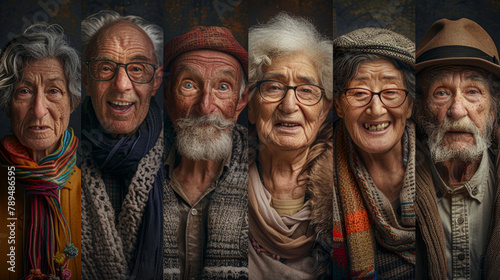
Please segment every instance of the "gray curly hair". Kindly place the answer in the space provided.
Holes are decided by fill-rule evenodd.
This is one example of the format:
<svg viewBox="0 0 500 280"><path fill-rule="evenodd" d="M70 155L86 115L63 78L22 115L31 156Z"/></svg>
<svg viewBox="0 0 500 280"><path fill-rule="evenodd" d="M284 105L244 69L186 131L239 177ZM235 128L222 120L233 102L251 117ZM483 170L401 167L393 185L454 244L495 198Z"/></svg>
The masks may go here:
<svg viewBox="0 0 500 280"><path fill-rule="evenodd" d="M108 24L120 21L125 21L133 23L144 31L152 41L155 51L157 63L161 64L163 60L163 29L157 25L148 22L138 16L129 15L127 16L122 16L117 12L109 10L103 10L86 18L81 24L82 36L82 52L85 56L88 45L92 37L103 27Z"/></svg>
<svg viewBox="0 0 500 280"><path fill-rule="evenodd" d="M333 50L332 40L321 35L316 29L314 25L305 18L297 17L293 17L285 13L279 13L267 23L254 26L249 29L249 82L252 86L258 81L264 78L264 72L263 67L266 65L271 65L273 60L277 58L301 52L309 56L313 62L319 74L319 84L326 90L326 98L331 101L332 99L332 80ZM249 94L253 95L256 89Z"/></svg>
<svg viewBox="0 0 500 280"><path fill-rule="evenodd" d="M12 39L3 50L0 57L0 108L9 115L12 97L15 89L22 78L24 68L31 62L48 58L54 58L59 60L63 66L64 71L68 84L68 88L70 95L70 101L71 109L75 108L79 105L81 98L81 66L78 52L73 48L69 44L62 27L56 24L52 25L43 23L30 26L21 34Z"/></svg>

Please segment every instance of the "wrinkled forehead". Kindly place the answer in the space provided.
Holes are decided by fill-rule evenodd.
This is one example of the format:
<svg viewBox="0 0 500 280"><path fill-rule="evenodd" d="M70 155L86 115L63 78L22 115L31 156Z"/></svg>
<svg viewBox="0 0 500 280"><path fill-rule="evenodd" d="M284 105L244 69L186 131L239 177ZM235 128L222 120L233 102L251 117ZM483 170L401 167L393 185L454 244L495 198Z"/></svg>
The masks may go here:
<svg viewBox="0 0 500 280"><path fill-rule="evenodd" d="M220 74L224 74L236 77L235 79L239 79L242 75L242 67L237 59L233 56L224 52L206 49L199 50L195 50L184 53L175 58L170 67L170 75L174 75L182 71L201 72L208 70L213 73Z"/></svg>
<svg viewBox="0 0 500 280"><path fill-rule="evenodd" d="M133 23L125 21L119 21L104 26L93 36L89 43L89 47L86 53L86 60L95 59L104 56L108 53L134 52L136 56L141 55L148 58L150 63L157 63L154 46L150 38L145 31Z"/></svg>
<svg viewBox="0 0 500 280"><path fill-rule="evenodd" d="M450 79L455 76L458 76L465 81L475 81L484 83L487 85L489 84L488 79L488 72L482 69L477 67L467 66L438 66L440 67L435 67L424 70L423 77L424 86L429 85L435 82L443 80Z"/></svg>

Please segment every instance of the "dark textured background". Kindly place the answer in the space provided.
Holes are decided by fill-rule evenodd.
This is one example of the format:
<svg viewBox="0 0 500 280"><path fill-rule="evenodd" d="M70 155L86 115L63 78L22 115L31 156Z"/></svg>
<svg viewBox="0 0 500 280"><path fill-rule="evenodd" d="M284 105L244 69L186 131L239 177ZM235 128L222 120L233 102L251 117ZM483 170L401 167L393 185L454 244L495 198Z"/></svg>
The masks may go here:
<svg viewBox="0 0 500 280"><path fill-rule="evenodd" d="M417 19L416 34L417 44L434 22L440 19L445 18L452 20L456 20L464 17L473 20L486 30L493 39L498 49L500 42L500 1L496 0L486 0L474 1L470 0L466 1L460 0L448 0L444 1L440 1L416 1L416 21Z"/></svg>
<svg viewBox="0 0 500 280"><path fill-rule="evenodd" d="M32 24L38 22L46 22L52 24L58 24L63 27L72 47L79 51L81 50L80 29L80 10L81 0L42 0L38 1L32 0L23 0L21 1L2 1L0 5L0 47L3 49L10 39L21 33ZM10 126L10 120L3 111L0 111L0 138L12 134ZM73 113L70 118L70 122L69 126L73 128L77 136L80 137L81 117L80 105Z"/></svg>

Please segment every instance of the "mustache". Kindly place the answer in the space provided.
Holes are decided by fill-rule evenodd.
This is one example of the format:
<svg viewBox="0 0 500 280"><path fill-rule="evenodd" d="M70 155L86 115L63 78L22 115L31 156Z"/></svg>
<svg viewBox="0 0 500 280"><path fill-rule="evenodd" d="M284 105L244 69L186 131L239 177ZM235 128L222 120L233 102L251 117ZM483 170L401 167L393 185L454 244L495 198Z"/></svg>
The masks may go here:
<svg viewBox="0 0 500 280"><path fill-rule="evenodd" d="M176 123L180 130L184 129L202 126L207 125L214 127L221 130L234 126L234 121L227 120L222 117L217 115L192 116L194 115L178 119Z"/></svg>
<svg viewBox="0 0 500 280"><path fill-rule="evenodd" d="M468 117L461 118L460 120L451 120L447 117L445 117L441 125L440 129L443 131L451 131L449 130L457 131L461 131L471 133L475 135L481 135L481 133L479 129L473 121Z"/></svg>

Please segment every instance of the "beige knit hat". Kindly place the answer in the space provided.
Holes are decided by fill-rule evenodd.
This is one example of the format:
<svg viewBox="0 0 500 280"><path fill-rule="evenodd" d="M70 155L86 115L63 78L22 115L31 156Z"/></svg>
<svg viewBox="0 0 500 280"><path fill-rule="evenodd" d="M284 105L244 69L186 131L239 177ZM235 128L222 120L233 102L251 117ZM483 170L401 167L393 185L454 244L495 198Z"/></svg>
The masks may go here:
<svg viewBox="0 0 500 280"><path fill-rule="evenodd" d="M426 33L418 45L416 71L417 73L427 67L434 66L459 65L475 66L493 73L500 78L500 72L499 57L497 49L492 39L484 29L477 23L465 18L453 21L446 19L442 19L435 22Z"/></svg>
<svg viewBox="0 0 500 280"><path fill-rule="evenodd" d="M415 43L409 39L402 35L386 29L368 27L355 30L339 37L333 41L334 49L334 57L336 52L359 52L382 55L396 59L409 65L412 67L415 65Z"/></svg>

